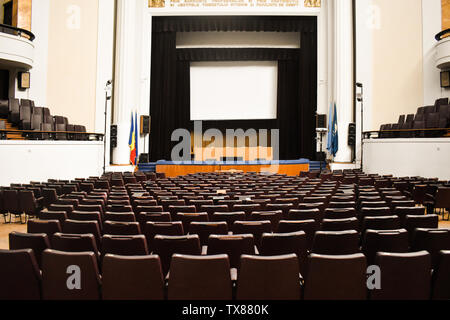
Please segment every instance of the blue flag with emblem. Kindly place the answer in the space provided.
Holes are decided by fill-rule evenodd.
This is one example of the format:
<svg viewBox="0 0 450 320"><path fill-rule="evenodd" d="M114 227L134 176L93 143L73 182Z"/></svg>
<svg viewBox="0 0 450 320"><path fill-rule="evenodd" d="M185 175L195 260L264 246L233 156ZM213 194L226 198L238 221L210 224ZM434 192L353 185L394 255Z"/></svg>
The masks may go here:
<svg viewBox="0 0 450 320"><path fill-rule="evenodd" d="M335 157L339 149L338 129L337 108L335 103L331 104L330 108L329 119L328 130L328 134L327 149L333 157Z"/></svg>

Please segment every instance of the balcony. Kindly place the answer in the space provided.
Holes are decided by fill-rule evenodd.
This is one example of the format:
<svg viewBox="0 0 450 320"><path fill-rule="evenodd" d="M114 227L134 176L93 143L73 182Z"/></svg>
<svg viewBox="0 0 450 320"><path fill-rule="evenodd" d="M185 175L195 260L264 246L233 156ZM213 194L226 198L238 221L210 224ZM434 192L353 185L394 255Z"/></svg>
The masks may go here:
<svg viewBox="0 0 450 320"><path fill-rule="evenodd" d="M26 30L5 25L0 24L0 64L12 67L30 69L33 67L34 57L34 46L33 41L35 37L32 33Z"/></svg>

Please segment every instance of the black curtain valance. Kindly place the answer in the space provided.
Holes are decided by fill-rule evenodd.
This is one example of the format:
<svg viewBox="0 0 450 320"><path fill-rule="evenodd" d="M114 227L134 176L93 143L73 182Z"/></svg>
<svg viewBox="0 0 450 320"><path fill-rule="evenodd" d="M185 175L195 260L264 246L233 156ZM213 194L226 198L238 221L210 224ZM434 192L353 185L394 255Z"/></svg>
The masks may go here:
<svg viewBox="0 0 450 320"><path fill-rule="evenodd" d="M193 62L202 61L272 61L295 60L299 59L300 49L288 49L266 48L226 48L222 49L212 48L194 48L192 49L177 49L177 59L180 61L195 61Z"/></svg>
<svg viewBox="0 0 450 320"><path fill-rule="evenodd" d="M299 16L166 16L162 17L153 17L153 32L209 32L213 31L222 32L294 32L315 32L317 27L316 22L317 17Z"/></svg>

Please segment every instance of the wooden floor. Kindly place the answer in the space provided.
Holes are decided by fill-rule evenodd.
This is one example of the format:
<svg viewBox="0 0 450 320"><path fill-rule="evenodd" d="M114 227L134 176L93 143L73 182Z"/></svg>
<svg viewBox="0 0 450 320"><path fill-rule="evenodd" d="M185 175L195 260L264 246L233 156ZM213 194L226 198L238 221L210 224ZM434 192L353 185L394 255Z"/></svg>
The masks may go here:
<svg viewBox="0 0 450 320"><path fill-rule="evenodd" d="M1 220L0 221L0 249L9 249L9 244L8 237L9 233L14 231L26 233L27 230L26 225L23 225L19 223L5 224L3 224L3 220ZM449 228L450 230L450 221L441 221L439 227L442 228ZM2 219L4 217L0 217Z"/></svg>

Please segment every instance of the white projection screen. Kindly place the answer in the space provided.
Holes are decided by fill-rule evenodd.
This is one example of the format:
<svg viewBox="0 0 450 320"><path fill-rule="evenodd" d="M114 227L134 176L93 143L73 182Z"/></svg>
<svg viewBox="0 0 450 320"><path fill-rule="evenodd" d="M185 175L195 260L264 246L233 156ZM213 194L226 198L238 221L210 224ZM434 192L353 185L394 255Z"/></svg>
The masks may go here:
<svg viewBox="0 0 450 320"><path fill-rule="evenodd" d="M277 113L278 61L228 61L226 62L192 62L190 67L191 93L191 108L190 113L192 121L223 120L256 120L277 119Z"/></svg>

